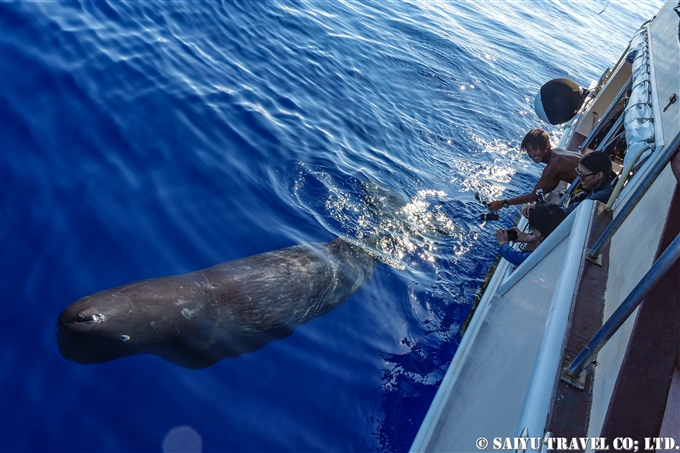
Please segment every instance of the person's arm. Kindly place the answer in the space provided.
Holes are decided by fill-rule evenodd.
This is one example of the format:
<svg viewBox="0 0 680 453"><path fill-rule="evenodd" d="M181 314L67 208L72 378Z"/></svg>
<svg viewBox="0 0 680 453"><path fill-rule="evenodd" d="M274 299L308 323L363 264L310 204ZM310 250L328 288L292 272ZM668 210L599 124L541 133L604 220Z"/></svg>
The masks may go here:
<svg viewBox="0 0 680 453"><path fill-rule="evenodd" d="M532 192L521 196L505 200L496 200L492 201L487 204L488 208L493 211L501 209L507 202L507 205L518 205L535 201L537 199L536 195L536 191L541 190L546 194L550 192L556 188L560 181L554 168L549 165L544 170L539 180L536 184Z"/></svg>
<svg viewBox="0 0 680 453"><path fill-rule="evenodd" d="M495 200L487 203L489 210L493 211L498 210L504 207L511 205L515 205L527 203L533 201L537 199L535 192L536 187L533 192L513 198L504 200Z"/></svg>
<svg viewBox="0 0 680 453"><path fill-rule="evenodd" d="M527 259L531 252L524 252L516 250L509 246L509 244L501 244L499 251L501 256L512 264L518 266Z"/></svg>
<svg viewBox="0 0 680 453"><path fill-rule="evenodd" d="M521 264L528 256L530 252L521 252L514 249L509 246L509 240L507 230L502 229L498 229L495 233L495 237L500 247L499 251L502 257L511 263L515 265Z"/></svg>

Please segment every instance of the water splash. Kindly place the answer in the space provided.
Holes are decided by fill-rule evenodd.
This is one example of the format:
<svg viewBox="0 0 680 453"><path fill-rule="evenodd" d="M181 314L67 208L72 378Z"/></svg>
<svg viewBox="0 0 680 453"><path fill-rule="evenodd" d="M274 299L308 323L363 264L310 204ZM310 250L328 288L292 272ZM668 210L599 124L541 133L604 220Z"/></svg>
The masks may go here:
<svg viewBox="0 0 680 453"><path fill-rule="evenodd" d="M407 198L371 182L363 182L349 177L342 187L329 172L319 169L310 169L301 165L301 170L294 186L293 191L302 205L312 202L318 207L323 203L324 212L344 234L359 240L371 237L377 238L373 252L384 263L394 268L402 270L406 268L410 261L421 263L435 263L436 259L441 256L440 244L443 239L458 238L466 235L462 228L447 211L446 203L452 199L442 190L420 189L413 196ZM310 200L305 191L315 192L322 200ZM323 194L317 191L319 185L323 187ZM334 228L325 220L329 228Z"/></svg>

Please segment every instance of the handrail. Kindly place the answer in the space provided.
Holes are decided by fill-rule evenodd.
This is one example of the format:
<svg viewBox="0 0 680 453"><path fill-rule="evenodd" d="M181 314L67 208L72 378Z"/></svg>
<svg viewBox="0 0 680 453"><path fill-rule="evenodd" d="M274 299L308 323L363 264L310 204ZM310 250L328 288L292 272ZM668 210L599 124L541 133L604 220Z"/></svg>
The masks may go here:
<svg viewBox="0 0 680 453"><path fill-rule="evenodd" d="M532 437L543 435L550 406L554 383L560 369L561 357L554 351L560 351L563 345L573 299L583 261L588 233L597 204L592 200L584 200L575 211L575 218L572 227L568 246L552 301L546 325L536 358L534 367L517 428L517 433L526 428Z"/></svg>
<svg viewBox="0 0 680 453"><path fill-rule="evenodd" d="M592 130L588 136L580 146L579 151L582 155L583 152L594 138L600 131L604 127L604 123L610 113L621 100L631 86L632 84L632 74L627 81L621 89L614 100L609 106L599 121ZM620 113L623 115L623 112Z"/></svg>
<svg viewBox="0 0 680 453"><path fill-rule="evenodd" d="M680 134L677 134L670 143L662 148L661 151L657 150L660 153L640 182L639 185L623 207L618 212L616 216L591 249L587 258L596 260L601 251L604 247L611 239L642 198L649 188L655 181L658 176L665 168L680 147Z"/></svg>
<svg viewBox="0 0 680 453"><path fill-rule="evenodd" d="M580 177L576 176L574 180L569 186L560 200L557 204L562 207L564 208L568 199L572 196L576 189L580 181Z"/></svg>
<svg viewBox="0 0 680 453"><path fill-rule="evenodd" d="M623 123L625 116L623 112L612 126L609 131L601 141L595 151L603 151L615 139L610 139L613 135L617 136L620 135L618 131Z"/></svg>
<svg viewBox="0 0 680 453"><path fill-rule="evenodd" d="M633 312L642 302L648 294L680 257L680 233L655 262L650 269L626 298L578 355L565 369L565 373L572 379L577 379L585 367L590 362Z"/></svg>
<svg viewBox="0 0 680 453"><path fill-rule="evenodd" d="M650 149L652 144L645 142L637 142L628 148L626 155L626 159L624 159L624 165L620 173L620 176L606 204L606 209L610 210L628 178L629 174L642 154L649 149Z"/></svg>

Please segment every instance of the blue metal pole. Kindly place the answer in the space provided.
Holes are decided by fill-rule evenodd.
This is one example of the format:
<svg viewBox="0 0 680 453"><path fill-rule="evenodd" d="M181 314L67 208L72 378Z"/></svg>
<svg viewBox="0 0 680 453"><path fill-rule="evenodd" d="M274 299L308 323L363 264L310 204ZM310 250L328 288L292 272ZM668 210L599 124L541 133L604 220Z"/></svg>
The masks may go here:
<svg viewBox="0 0 680 453"><path fill-rule="evenodd" d="M606 120L608 120L611 112L619 103L627 92L631 86L633 80L631 75L627 81L625 85L623 86L613 102L609 106L599 121L588 136L584 141L579 147L579 153L583 154L585 150L590 144L594 138L602 129L605 125ZM623 112L621 115L623 116Z"/></svg>
<svg viewBox="0 0 680 453"><path fill-rule="evenodd" d="M664 169L678 150L680 146L680 134L677 134L673 139L670 144L664 146L659 155L641 181L635 191L620 210L614 219L588 253L588 257L596 259L604 247L611 239L621 226L625 220L655 181L658 176ZM626 177L626 175L622 175L619 177Z"/></svg>
<svg viewBox="0 0 680 453"><path fill-rule="evenodd" d="M564 206L567 200L573 193L578 185L580 179L578 175L571 184L568 189L560 200L558 204L558 205L562 207L567 207L565 206Z"/></svg>
<svg viewBox="0 0 680 453"><path fill-rule="evenodd" d="M626 298L578 355L565 370L568 375L576 379L585 367L590 362L633 312L642 302L648 294L680 257L680 235L678 235L663 253L654 263L651 268Z"/></svg>

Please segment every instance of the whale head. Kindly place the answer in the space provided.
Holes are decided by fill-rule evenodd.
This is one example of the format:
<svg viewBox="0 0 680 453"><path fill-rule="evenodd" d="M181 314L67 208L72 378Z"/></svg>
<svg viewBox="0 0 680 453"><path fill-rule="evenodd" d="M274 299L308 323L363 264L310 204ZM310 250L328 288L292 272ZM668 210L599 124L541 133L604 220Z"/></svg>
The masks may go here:
<svg viewBox="0 0 680 453"><path fill-rule="evenodd" d="M178 293L174 286L161 285L165 279L155 279L100 292L83 298L65 308L57 319L56 334L59 350L65 359L82 364L97 364L138 354L154 354L167 361L192 369L204 368L213 364L221 358L213 356L206 347L206 338L200 322L188 315L187 308L181 309L175 297ZM189 287L185 282L180 282L179 287ZM165 286L165 294L161 286Z"/></svg>
<svg viewBox="0 0 680 453"><path fill-rule="evenodd" d="M130 323L135 321L132 316L132 305L128 298L122 294L109 291L104 291L81 299L65 308L57 319L56 332L59 350L64 358L82 364L91 364L105 362L137 353L129 331Z"/></svg>

